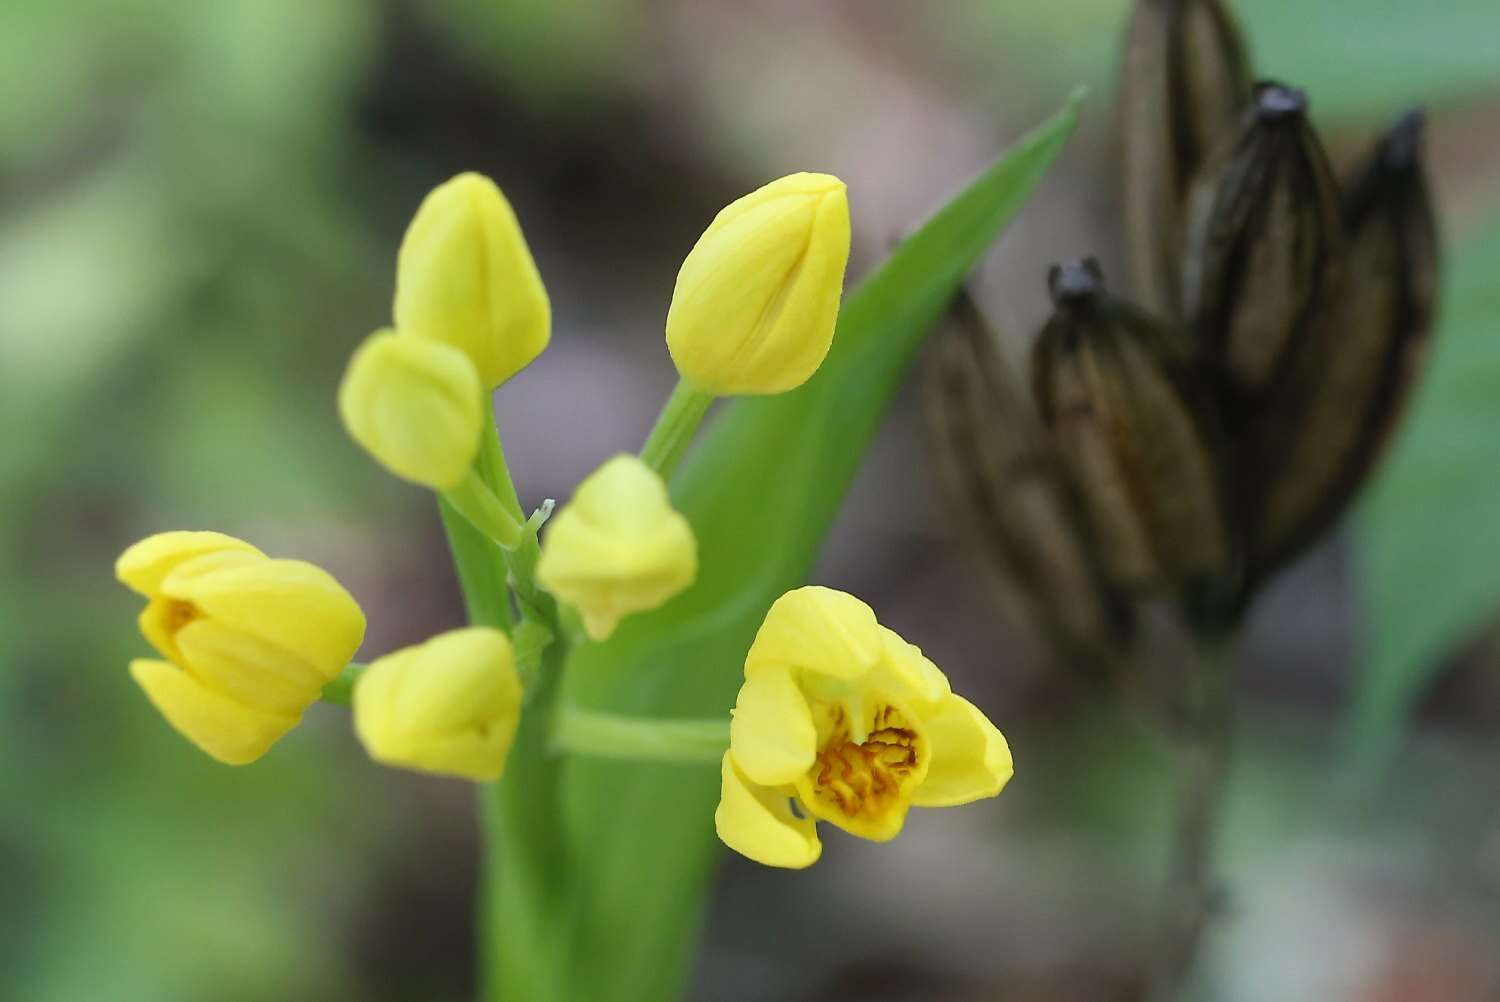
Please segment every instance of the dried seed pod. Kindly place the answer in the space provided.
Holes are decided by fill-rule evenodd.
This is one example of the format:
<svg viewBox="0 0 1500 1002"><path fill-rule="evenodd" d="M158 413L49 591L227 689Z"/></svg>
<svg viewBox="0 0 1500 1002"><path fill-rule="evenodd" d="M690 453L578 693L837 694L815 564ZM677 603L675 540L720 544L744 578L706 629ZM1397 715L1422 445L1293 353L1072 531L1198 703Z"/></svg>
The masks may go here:
<svg viewBox="0 0 1500 1002"><path fill-rule="evenodd" d="M1191 184L1215 150L1231 140L1252 94L1252 79L1245 46L1234 18L1219 0L1137 0L1127 34L1119 110L1122 138L1125 229L1135 295L1143 306L1157 315L1177 316L1184 206Z"/></svg>
<svg viewBox="0 0 1500 1002"><path fill-rule="evenodd" d="M1298 354L1297 367L1251 425L1260 466L1270 474L1252 531L1252 552L1257 568L1268 569L1284 562L1326 530L1341 514L1378 459L1399 416L1424 357L1431 332L1438 286L1439 252L1435 214L1420 155L1423 121L1419 111L1405 115L1382 137L1351 179L1342 206L1348 265L1347 277L1330 322L1316 332L1316 339Z"/></svg>
<svg viewBox="0 0 1500 1002"><path fill-rule="evenodd" d="M1318 325L1326 321L1341 276L1342 238L1337 185L1322 148L1308 121L1306 96L1300 91L1269 82L1258 86L1253 105L1245 112L1237 141L1221 152L1190 195L1186 249L1183 261L1183 306L1195 339L1220 367L1236 404L1243 410L1265 395Z"/></svg>
<svg viewBox="0 0 1500 1002"><path fill-rule="evenodd" d="M952 307L925 385L929 424L942 482L970 535L1028 621L1035 625L1074 662L1108 668L1128 644L1131 632L1130 607L1105 583L1087 532L1080 501L1051 452L1023 386L997 346L995 336L968 293L962 291Z"/></svg>
<svg viewBox="0 0 1500 1002"><path fill-rule="evenodd" d="M1082 496L1107 569L1115 582L1130 588L1181 591L1202 607L1229 593L1237 562L1218 422L1191 367L1190 344L1180 334L1107 294L1097 263L1091 260L1054 267L1048 277L1056 310L1040 335L1033 360L1034 391L1041 417Z"/></svg>

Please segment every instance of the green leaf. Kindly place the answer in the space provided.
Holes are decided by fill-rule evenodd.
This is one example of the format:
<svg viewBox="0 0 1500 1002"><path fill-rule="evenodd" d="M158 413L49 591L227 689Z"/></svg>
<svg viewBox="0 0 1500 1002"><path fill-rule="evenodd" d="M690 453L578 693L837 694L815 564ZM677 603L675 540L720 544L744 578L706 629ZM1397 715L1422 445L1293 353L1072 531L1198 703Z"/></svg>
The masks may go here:
<svg viewBox="0 0 1500 1002"><path fill-rule="evenodd" d="M1281 79L1307 89L1320 121L1383 121L1412 103L1434 103L1494 93L1500 85L1494 0L1452 0L1424 4L1403 0L1363 0L1359 3L1310 3L1305 0L1229 0L1248 38L1257 77ZM1122 32L1134 0L1051 0L1046 4L1002 3L937 5L919 27L940 36L935 44L971 65L973 79L991 81L998 101L1009 100L1019 78L1045 87L1076 79L1107 88L1118 69Z"/></svg>
<svg viewBox="0 0 1500 1002"><path fill-rule="evenodd" d="M1075 125L1080 95L998 161L903 244L846 300L831 353L817 375L799 390L776 397L739 399L728 405L674 480L674 500L695 527L700 546L700 576L693 588L659 611L627 621L607 644L583 647L570 661L565 682L565 697L586 708L664 716L727 716L738 688L744 655L767 608L783 591L803 584L880 418L921 342L966 276L1043 176ZM590 957L589 967L608 979L588 994L620 1000L661 1000L678 995L718 849L712 819L720 788L717 767L644 765L573 757L565 767L565 811L577 882L571 933L583 937L562 955Z"/></svg>
<svg viewBox="0 0 1500 1002"><path fill-rule="evenodd" d="M1442 305L1442 319L1432 360L1401 441L1364 503L1359 529L1359 579L1366 611L1360 634L1362 657L1350 723L1355 761L1366 768L1380 765L1391 751L1410 709L1448 656L1500 607L1500 328L1500 222L1484 238L1456 256Z"/></svg>

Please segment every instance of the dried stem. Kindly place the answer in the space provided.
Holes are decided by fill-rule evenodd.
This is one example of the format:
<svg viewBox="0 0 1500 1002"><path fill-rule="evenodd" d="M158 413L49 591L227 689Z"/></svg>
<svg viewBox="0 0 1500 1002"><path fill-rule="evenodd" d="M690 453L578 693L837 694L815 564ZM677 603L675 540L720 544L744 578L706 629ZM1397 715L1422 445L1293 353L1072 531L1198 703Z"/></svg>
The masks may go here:
<svg viewBox="0 0 1500 1002"><path fill-rule="evenodd" d="M1179 781L1179 792L1169 869L1163 895L1162 929L1150 968L1150 1002L1177 1002L1197 955L1203 932L1213 916L1218 895L1213 872L1213 860L1227 780L1231 745L1230 645L1222 640L1201 642L1198 670L1192 674L1190 690L1181 710L1181 728L1175 736Z"/></svg>

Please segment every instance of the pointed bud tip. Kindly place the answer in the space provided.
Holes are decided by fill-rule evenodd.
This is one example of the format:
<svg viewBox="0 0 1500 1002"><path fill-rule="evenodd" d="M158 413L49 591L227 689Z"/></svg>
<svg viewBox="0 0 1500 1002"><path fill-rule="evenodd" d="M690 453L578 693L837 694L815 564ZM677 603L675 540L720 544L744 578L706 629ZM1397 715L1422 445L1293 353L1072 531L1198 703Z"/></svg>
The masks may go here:
<svg viewBox="0 0 1500 1002"><path fill-rule="evenodd" d="M1426 120L1425 109L1417 106L1404 113L1380 140L1379 159L1382 166L1389 171L1396 172L1410 169L1416 165L1420 157L1425 134Z"/></svg>
<svg viewBox="0 0 1500 1002"><path fill-rule="evenodd" d="M1255 97L1256 113L1259 121L1266 124L1272 124L1296 120L1305 115L1308 107L1308 99L1304 90L1269 81L1257 85Z"/></svg>
<svg viewBox="0 0 1500 1002"><path fill-rule="evenodd" d="M1096 258L1088 257L1053 265L1048 272L1048 288L1055 306L1083 304L1095 300L1105 292L1104 276Z"/></svg>

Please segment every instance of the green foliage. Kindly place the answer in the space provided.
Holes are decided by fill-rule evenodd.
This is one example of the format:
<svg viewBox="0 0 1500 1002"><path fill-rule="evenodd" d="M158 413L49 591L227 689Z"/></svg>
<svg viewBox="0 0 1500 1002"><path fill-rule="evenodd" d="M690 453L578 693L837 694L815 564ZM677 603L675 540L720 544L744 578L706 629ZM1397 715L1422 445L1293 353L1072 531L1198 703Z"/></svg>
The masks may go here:
<svg viewBox="0 0 1500 1002"><path fill-rule="evenodd" d="M766 609L781 592L803 583L860 462L862 454L910 359L965 276L1036 185L1076 123L1078 96L1065 109L1019 144L901 246L846 301L831 354L817 375L799 390L778 397L737 399L725 409L674 481L674 499L693 524L700 542L701 576L693 588L662 609L627 622L607 644L583 647L570 661L564 697L587 708L663 716L719 716L728 713L740 680L742 658ZM567 838L578 872L574 920L585 939L565 954L592 958L589 968L608 979L609 998L650 1000L673 997L679 989L717 849L711 823L719 782L716 768L659 766L575 759L564 767Z"/></svg>
<svg viewBox="0 0 1500 1002"><path fill-rule="evenodd" d="M1352 712L1353 749L1360 763L1377 764L1392 746L1411 707L1449 655L1500 606L1500 416L1500 283L1500 226L1494 226L1483 239L1453 256L1434 354L1398 446L1365 501L1360 527L1360 579L1366 606L1360 638L1363 653Z"/></svg>
<svg viewBox="0 0 1500 1002"><path fill-rule="evenodd" d="M1359 3L1309 3L1304 0L1228 0L1249 37L1257 75L1279 78L1309 90L1315 114L1321 119L1384 120L1411 103L1441 101L1500 89L1500 62L1495 59L1497 44L1494 0L1449 0L1423 5L1403 0L1363 0ZM1104 86L1115 72L1118 46L1130 5L1124 0L1056 0L1047 4L991 3L954 5L951 18L936 21L949 44L972 54L976 69L1003 65L1007 72L991 76L1011 94L1016 71L1047 84L1080 79Z"/></svg>

